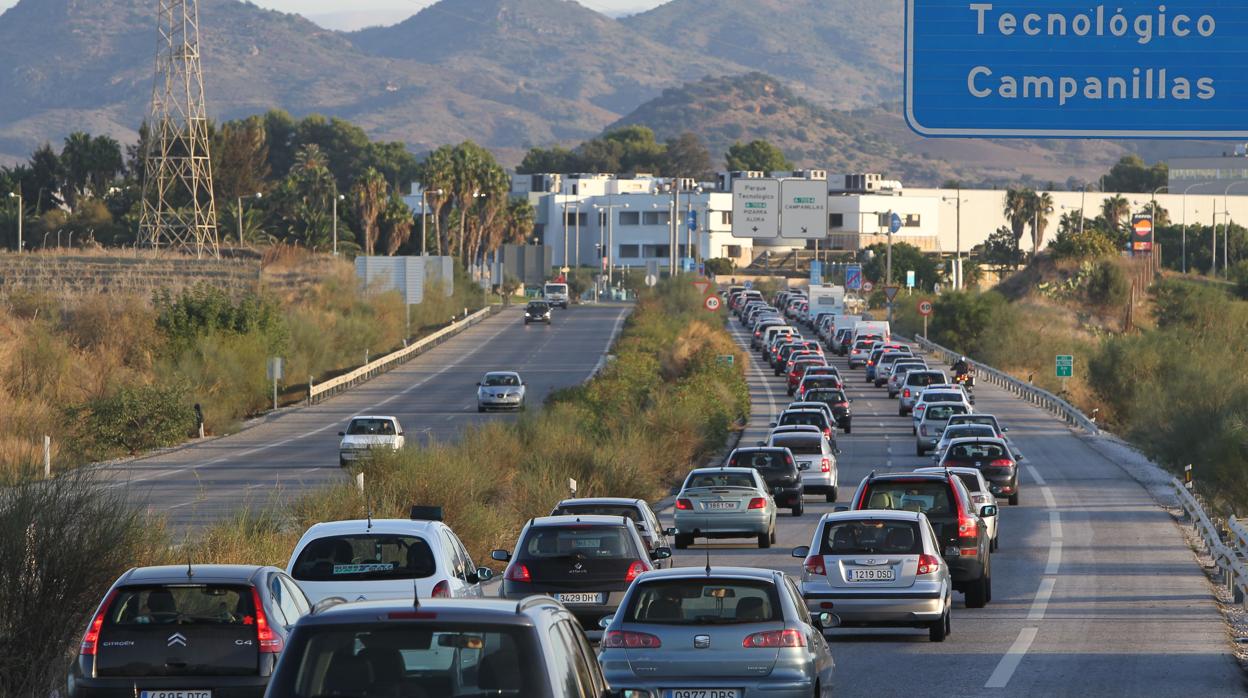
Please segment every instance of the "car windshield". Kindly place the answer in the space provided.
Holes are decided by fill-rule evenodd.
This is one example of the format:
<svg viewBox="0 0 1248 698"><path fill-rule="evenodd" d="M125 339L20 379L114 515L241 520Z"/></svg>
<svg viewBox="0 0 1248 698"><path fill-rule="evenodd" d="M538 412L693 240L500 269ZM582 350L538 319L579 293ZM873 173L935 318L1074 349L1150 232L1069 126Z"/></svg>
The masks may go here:
<svg viewBox="0 0 1248 698"><path fill-rule="evenodd" d="M549 305L545 303L538 302L528 303L528 309L532 311L544 311L549 309Z"/></svg>
<svg viewBox="0 0 1248 698"><path fill-rule="evenodd" d="M394 426L392 421L388 419L364 419L358 418L352 420L346 432L349 435L391 435L395 434Z"/></svg>
<svg viewBox="0 0 1248 698"><path fill-rule="evenodd" d="M545 287L545 293L549 294L554 293L567 293L568 287L563 284L547 284Z"/></svg>
<svg viewBox="0 0 1248 698"><path fill-rule="evenodd" d="M981 436L985 436L990 437L995 435L991 427L983 425L952 425L946 428L943 434L944 439L948 441L954 439Z"/></svg>
<svg viewBox="0 0 1248 698"><path fill-rule="evenodd" d="M735 454L730 460L729 465L735 467L750 467L762 471L786 471L793 468L783 451L775 450L761 450L757 451L742 452Z"/></svg>
<svg viewBox="0 0 1248 698"><path fill-rule="evenodd" d="M180 584L176 585L129 586L120 588L115 599L108 609L106 625L116 627L126 627L150 625L185 625L232 626L255 625L255 613L251 589L244 586L205 584Z"/></svg>
<svg viewBox="0 0 1248 698"><path fill-rule="evenodd" d="M924 415L924 420L935 421L945 421L955 414L961 414L966 412L966 408L964 405L957 404L953 405L939 405L929 408Z"/></svg>
<svg viewBox="0 0 1248 698"><path fill-rule="evenodd" d="M972 442L970 443L956 443L949 448L948 459L970 461L985 461L1010 457L1002 445L990 442Z"/></svg>
<svg viewBox="0 0 1248 698"><path fill-rule="evenodd" d="M570 524L555 526L537 526L530 528L518 551L517 560L536 560L565 558L602 559L637 558L632 539L625 528L618 526Z"/></svg>
<svg viewBox="0 0 1248 698"><path fill-rule="evenodd" d="M277 673L282 684L269 687L272 694L295 698L319 698L329 696L348 698L389 698L399 696L435 696L453 698L538 695L542 691L536 675L542 658L528 646L535 640L525 637L531 632L519 627L462 626L443 623L434 625L426 620L415 626L402 621L390 624L314 625L299 628L284 660L298 668L294 671Z"/></svg>
<svg viewBox="0 0 1248 698"><path fill-rule="evenodd" d="M807 391L806 396L807 401L815 401L827 403L842 403L846 402L846 398L843 392L838 389L816 389Z"/></svg>
<svg viewBox="0 0 1248 698"><path fill-rule="evenodd" d="M626 622L671 625L723 625L774 622L782 619L778 595L773 583L762 581L712 578L660 580L639 584L630 596L630 601L625 613Z"/></svg>
<svg viewBox="0 0 1248 698"><path fill-rule="evenodd" d="M502 374L491 374L486 376L483 382L485 386L493 387L512 386L517 386L521 383L516 375Z"/></svg>
<svg viewBox="0 0 1248 698"><path fill-rule="evenodd" d="M813 454L818 455L822 455L822 439L808 436L787 435L781 435L773 437L771 446L788 448L792 453L808 455Z"/></svg>
<svg viewBox="0 0 1248 698"><path fill-rule="evenodd" d="M413 535L372 533L326 537L314 540L301 551L293 567L292 575L296 580L317 582L324 581L370 581L426 578L436 574L436 563L431 548L423 538Z"/></svg>
<svg viewBox="0 0 1248 698"><path fill-rule="evenodd" d="M960 393L944 392L925 392L922 396L922 401L926 403L959 402L963 401L963 397Z"/></svg>
<svg viewBox="0 0 1248 698"><path fill-rule="evenodd" d="M817 377L807 377L803 384L807 391L815 390L823 388L837 388L842 384L838 378L830 376L819 376Z"/></svg>
<svg viewBox="0 0 1248 698"><path fill-rule="evenodd" d="M730 473L704 472L704 473L691 473L684 486L685 489L696 488L730 487L741 488L756 488L756 483L749 473Z"/></svg>
<svg viewBox="0 0 1248 698"><path fill-rule="evenodd" d="M820 550L821 555L882 555L919 554L923 552L922 540L917 523L910 521L880 520L831 521L824 529Z"/></svg>
<svg viewBox="0 0 1248 698"><path fill-rule="evenodd" d="M557 508L551 515L596 515L625 517L633 521L639 521L641 517L636 507L624 505L594 504L576 504L572 505L564 505Z"/></svg>
<svg viewBox="0 0 1248 698"><path fill-rule="evenodd" d="M782 415L779 422L779 426L802 425L816 426L822 429L827 426L826 416L821 413L812 411L806 412L789 412Z"/></svg>
<svg viewBox="0 0 1248 698"><path fill-rule="evenodd" d="M907 385L914 386L924 386L944 382L944 376L938 373L916 372L907 373Z"/></svg>
<svg viewBox="0 0 1248 698"><path fill-rule="evenodd" d="M956 512L950 499L948 483L940 480L902 480L898 481L878 480L870 484L866 498L866 508L873 509L904 510L936 515L949 515Z"/></svg>

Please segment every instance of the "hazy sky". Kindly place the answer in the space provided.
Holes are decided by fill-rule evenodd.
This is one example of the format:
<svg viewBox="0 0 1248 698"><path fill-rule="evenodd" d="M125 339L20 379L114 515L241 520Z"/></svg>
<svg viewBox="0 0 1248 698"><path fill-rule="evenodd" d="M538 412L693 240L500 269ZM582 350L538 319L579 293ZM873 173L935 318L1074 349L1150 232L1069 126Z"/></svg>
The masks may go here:
<svg viewBox="0 0 1248 698"><path fill-rule="evenodd" d="M282 11L302 14L328 27L338 29L353 29L368 25L395 23L415 13L423 7L432 4L434 0L351 0L345 4L342 0L251 0L256 5ZM610 14L626 14L643 10L662 4L666 0L577 0L583 5ZM16 4L18 0L0 0L0 12Z"/></svg>

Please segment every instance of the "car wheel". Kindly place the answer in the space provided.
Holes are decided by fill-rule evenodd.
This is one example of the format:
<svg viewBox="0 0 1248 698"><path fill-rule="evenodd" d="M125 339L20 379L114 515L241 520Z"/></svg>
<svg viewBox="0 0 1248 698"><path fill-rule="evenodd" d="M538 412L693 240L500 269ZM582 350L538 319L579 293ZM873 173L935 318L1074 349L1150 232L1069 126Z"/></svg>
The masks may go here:
<svg viewBox="0 0 1248 698"><path fill-rule="evenodd" d="M1015 506L1019 505L1020 497L1020 493L1016 492L1009 497L1008 501L1010 505Z"/></svg>
<svg viewBox="0 0 1248 698"><path fill-rule="evenodd" d="M965 604L967 608L982 608L986 606L987 602L987 576L982 576L980 579L973 582L971 586L967 587L964 593L965 599Z"/></svg>
<svg viewBox="0 0 1248 698"><path fill-rule="evenodd" d="M677 534L675 537L675 548L679 550L687 549L692 542L692 535Z"/></svg>
<svg viewBox="0 0 1248 698"><path fill-rule="evenodd" d="M825 494L825 502L830 503L836 503L838 496L837 488L833 487L832 489Z"/></svg>
<svg viewBox="0 0 1248 698"><path fill-rule="evenodd" d="M771 544L771 534L769 533L758 534L758 548L762 549L766 549L770 548Z"/></svg>
<svg viewBox="0 0 1248 698"><path fill-rule="evenodd" d="M922 446L916 445L916 456L923 457L921 456L925 455L925 450Z"/></svg>
<svg viewBox="0 0 1248 698"><path fill-rule="evenodd" d="M852 422L848 421L845 423L844 433L848 434L852 433Z"/></svg>
<svg viewBox="0 0 1248 698"><path fill-rule="evenodd" d="M985 594L984 596L985 604L991 602L992 598L992 578L989 573L986 577L985 588Z"/></svg>
<svg viewBox="0 0 1248 698"><path fill-rule="evenodd" d="M950 612L946 611L942 617L932 622L929 626L929 639L933 642L943 642L947 637L950 624Z"/></svg>
<svg viewBox="0 0 1248 698"><path fill-rule="evenodd" d="M795 517L801 517L804 513L804 501L799 497L798 501L791 509L791 515Z"/></svg>
<svg viewBox="0 0 1248 698"><path fill-rule="evenodd" d="M773 522L773 527L770 533L769 540L773 544L777 542L777 537L776 530Z"/></svg>
<svg viewBox="0 0 1248 698"><path fill-rule="evenodd" d="M486 410L484 406L480 405L478 405L478 412L483 414Z"/></svg>

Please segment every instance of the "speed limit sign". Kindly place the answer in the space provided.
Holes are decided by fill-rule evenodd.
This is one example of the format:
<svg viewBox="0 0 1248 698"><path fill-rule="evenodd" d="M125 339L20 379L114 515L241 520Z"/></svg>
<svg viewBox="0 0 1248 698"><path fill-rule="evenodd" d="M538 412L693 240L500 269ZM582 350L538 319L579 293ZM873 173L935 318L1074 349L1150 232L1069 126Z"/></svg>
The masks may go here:
<svg viewBox="0 0 1248 698"><path fill-rule="evenodd" d="M928 317L932 315L934 310L932 302L929 300L924 299L919 302L918 309L919 314L924 317Z"/></svg>
<svg viewBox="0 0 1248 698"><path fill-rule="evenodd" d="M704 306L708 311L714 312L718 311L721 305L721 301L719 297L712 294L705 299Z"/></svg>
<svg viewBox="0 0 1248 698"><path fill-rule="evenodd" d="M869 280L863 282L862 287L863 292L868 294L872 292L874 288L874 284Z"/></svg>

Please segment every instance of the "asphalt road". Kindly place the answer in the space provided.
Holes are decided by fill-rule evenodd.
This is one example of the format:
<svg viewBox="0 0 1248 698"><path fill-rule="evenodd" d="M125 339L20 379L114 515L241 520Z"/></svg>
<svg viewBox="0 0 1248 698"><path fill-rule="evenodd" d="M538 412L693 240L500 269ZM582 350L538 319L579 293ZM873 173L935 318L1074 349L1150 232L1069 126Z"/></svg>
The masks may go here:
<svg viewBox="0 0 1248 698"><path fill-rule="evenodd" d="M175 451L106 468L103 472L155 511L166 512L175 531L190 531L236 512L240 506L261 506L343 478L337 459L338 434L353 415L375 413L398 416L411 446L431 439L454 440L465 426L488 420L513 420L515 414L476 412L476 382L488 370L518 370L527 382L529 410L539 406L549 392L585 381L601 360L629 310L629 306L603 305L556 310L553 325L523 325L520 306L506 310L390 372L314 406L285 409L251 424L237 434L187 446Z"/></svg>
<svg viewBox="0 0 1248 698"><path fill-rule="evenodd" d="M970 696L981 695L1076 696L1244 696L1245 679L1230 651L1227 629L1213 601L1212 591L1171 517L1155 505L1144 488L1057 419L995 387L983 384L976 390L977 410L998 415L1025 458L1021 505L1012 507L1003 502L999 551L993 555L993 600L985 610L965 609L961 594L956 594L951 637L943 643L930 643L924 629L837 629L829 632L838 669L838 696ZM897 404L838 359L854 409L853 434L838 437L841 504L848 502L858 482L871 471L904 471L931 464L930 459L916 457L909 418L897 417ZM708 546L713 564L779 568L800 576L802 561L789 556L792 547L809 544L817 518L833 508L820 497L808 497L804 517L779 516L778 544L763 552L745 542L725 541L677 553L676 564L703 566ZM765 365L749 374L754 407L751 424L742 445L764 438L768 420L789 402L782 383ZM745 338L734 318L731 324L740 341Z"/></svg>

